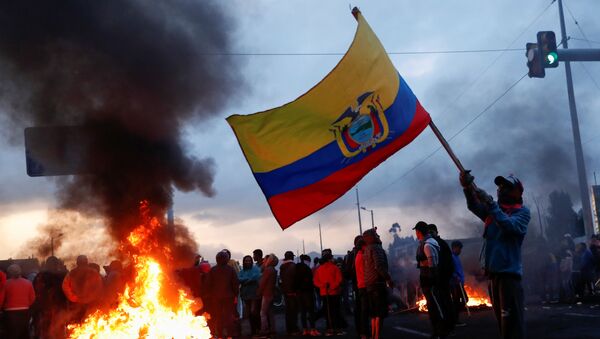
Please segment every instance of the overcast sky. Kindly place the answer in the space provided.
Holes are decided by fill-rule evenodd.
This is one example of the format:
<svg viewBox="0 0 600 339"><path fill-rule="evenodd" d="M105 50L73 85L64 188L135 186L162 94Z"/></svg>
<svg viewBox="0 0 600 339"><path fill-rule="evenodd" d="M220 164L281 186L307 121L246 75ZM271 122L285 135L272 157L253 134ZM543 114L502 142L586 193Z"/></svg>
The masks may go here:
<svg viewBox="0 0 600 339"><path fill-rule="evenodd" d="M388 52L507 49L523 49L518 51L450 54L391 54L392 61L444 134L450 138L526 73L525 42L535 42L536 31L553 30L559 35L558 6L548 0L520 1L464 1L457 2L427 1L355 1L350 5L358 6ZM351 191L329 206L284 231L277 225L225 118L232 114L249 114L285 104L301 95L324 77L341 59L342 55L230 55L241 66L248 89L226 101L212 119L188 124L185 133L190 153L199 157L212 157L216 163L215 196L210 199L197 192L175 194L175 213L195 234L201 253L212 259L218 249L229 247L237 258L258 248L281 255L286 250L301 251L304 239L307 252L319 249L318 222L323 226L323 247L331 247L335 253L345 253L358 230L355 190ZM526 200L539 195L543 205L549 192L558 189L570 192L575 203L580 206L564 71L564 66L547 70L545 79L531 79L526 77L450 143L467 168L471 168L480 186L492 192L494 175L514 173L524 181ZM388 240L387 229L396 221L402 226L401 236L411 235L411 228L417 220L436 222L446 238L480 235L479 223L465 208L456 168L442 150L427 158L439 145L432 133L426 129L415 141L368 174L358 185L362 205L374 211L375 223ZM234 21L235 52L243 53L345 53L357 28L347 1L245 1L219 1ZM25 170L23 139L4 134L0 155L0 259L28 253L23 247L56 204L54 179L27 177ZM600 145L600 62L572 65L588 180L593 183L593 172L600 169L600 158L597 150ZM570 48L600 48L600 3L594 0L565 1L567 30ZM363 227L370 226L370 216L363 211ZM100 226L81 225L81 229ZM76 236L85 239L85 232ZM585 35L591 42L582 41Z"/></svg>

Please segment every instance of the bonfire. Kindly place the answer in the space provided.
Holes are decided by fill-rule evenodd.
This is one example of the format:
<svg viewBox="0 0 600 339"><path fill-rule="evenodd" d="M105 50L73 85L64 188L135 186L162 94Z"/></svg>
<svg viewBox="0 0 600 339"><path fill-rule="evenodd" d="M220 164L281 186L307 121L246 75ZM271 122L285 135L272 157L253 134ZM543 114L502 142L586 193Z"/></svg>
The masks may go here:
<svg viewBox="0 0 600 339"><path fill-rule="evenodd" d="M472 288L468 285L464 285L464 290L468 298L467 306L471 309L484 309L492 307L491 301L485 292L478 291ZM418 311L423 312L427 312L427 302L424 296L416 302L416 306L418 307Z"/></svg>
<svg viewBox="0 0 600 339"><path fill-rule="evenodd" d="M68 325L68 334L70 338L210 338L211 336L205 316L196 316L194 310L201 308L201 302L191 296L185 289L181 288L172 276L172 268L168 265L171 258L171 249L159 241L156 234L163 226L156 217L150 216L150 207L148 201L142 201L140 208L142 223L134 229L119 247L121 252L129 257L134 271L134 278L126 284L124 291L119 294L117 306L110 310L100 309L88 315L82 323Z"/></svg>

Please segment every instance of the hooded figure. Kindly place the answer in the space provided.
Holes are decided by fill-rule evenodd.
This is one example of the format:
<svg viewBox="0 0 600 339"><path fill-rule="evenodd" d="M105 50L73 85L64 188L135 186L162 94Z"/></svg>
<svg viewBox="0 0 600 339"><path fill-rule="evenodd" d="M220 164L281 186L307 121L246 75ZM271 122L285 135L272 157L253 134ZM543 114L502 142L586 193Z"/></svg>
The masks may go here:
<svg viewBox="0 0 600 339"><path fill-rule="evenodd" d="M219 337L228 336L232 336L234 331L234 311L235 313L234 301L238 294L239 282L237 274L234 268L228 265L230 257L226 252L222 251L216 254L217 265L212 268L208 275L208 288L210 292L211 301L210 312L212 319L213 328L211 328L212 333Z"/></svg>
<svg viewBox="0 0 600 339"><path fill-rule="evenodd" d="M485 191L475 186L473 177L468 170L460 174L460 182L463 187L468 209L483 221L484 225L483 237L485 241L483 250L485 271L490 281L490 293L495 314L498 321L502 338L521 338L525 337L524 324L524 317L523 290L521 285L522 269L521 247L525 236L530 219L530 210L524 206L522 196L524 189L521 181L513 175L496 177L494 182L497 186L497 202Z"/></svg>

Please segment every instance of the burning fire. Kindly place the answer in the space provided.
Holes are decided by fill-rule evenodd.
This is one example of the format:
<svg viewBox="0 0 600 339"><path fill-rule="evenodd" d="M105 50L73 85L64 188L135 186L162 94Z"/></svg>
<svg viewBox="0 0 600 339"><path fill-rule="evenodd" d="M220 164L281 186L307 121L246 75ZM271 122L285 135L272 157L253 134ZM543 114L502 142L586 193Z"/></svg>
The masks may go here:
<svg viewBox="0 0 600 339"><path fill-rule="evenodd" d="M464 285L464 289L466 294L468 298L467 307L472 308L482 308L493 307L490 300L485 292L478 292L467 285ZM418 307L418 311L423 312L428 312L427 306L427 302L424 296L416 302L416 306Z"/></svg>
<svg viewBox="0 0 600 339"><path fill-rule="evenodd" d="M98 310L91 314L80 324L73 324L68 326L69 338L210 338L211 334L204 316L195 316L192 309L199 307L198 302L192 298L182 289L177 289L177 297L169 297L168 288L174 284L170 279L157 259L153 257L159 251L169 259L170 251L167 246L160 247L155 235L161 224L155 217L150 217L149 205L147 201L142 201L140 209L144 222L130 233L126 241L120 248L130 253L135 275L134 281L127 284L123 293L119 295L117 307L109 311Z"/></svg>

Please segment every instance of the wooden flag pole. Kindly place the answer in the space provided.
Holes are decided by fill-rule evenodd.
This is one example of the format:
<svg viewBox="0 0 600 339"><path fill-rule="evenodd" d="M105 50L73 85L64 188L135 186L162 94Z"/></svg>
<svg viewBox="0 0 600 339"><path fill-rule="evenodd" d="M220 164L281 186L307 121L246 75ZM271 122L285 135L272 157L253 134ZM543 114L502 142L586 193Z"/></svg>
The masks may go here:
<svg viewBox="0 0 600 339"><path fill-rule="evenodd" d="M441 133L440 131L434 123L432 119L431 121L430 119L429 126L440 142L449 155L452 160L455 164L461 173L465 171L464 167L458 158L455 154L450 146L447 141Z"/></svg>

